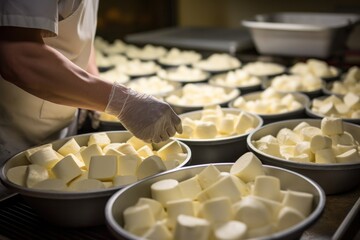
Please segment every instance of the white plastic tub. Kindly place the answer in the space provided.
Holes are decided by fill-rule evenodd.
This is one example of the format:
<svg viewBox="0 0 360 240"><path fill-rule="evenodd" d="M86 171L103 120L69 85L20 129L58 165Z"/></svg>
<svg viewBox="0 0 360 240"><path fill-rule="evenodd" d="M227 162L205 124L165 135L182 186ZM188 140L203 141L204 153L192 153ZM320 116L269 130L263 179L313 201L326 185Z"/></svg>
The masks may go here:
<svg viewBox="0 0 360 240"><path fill-rule="evenodd" d="M326 58L336 51L344 49L346 41L355 23L359 22L360 18L359 14L316 13L285 12L280 13L257 15L252 19L242 21L242 25L249 29L258 52L262 54L293 56L300 56Z"/></svg>

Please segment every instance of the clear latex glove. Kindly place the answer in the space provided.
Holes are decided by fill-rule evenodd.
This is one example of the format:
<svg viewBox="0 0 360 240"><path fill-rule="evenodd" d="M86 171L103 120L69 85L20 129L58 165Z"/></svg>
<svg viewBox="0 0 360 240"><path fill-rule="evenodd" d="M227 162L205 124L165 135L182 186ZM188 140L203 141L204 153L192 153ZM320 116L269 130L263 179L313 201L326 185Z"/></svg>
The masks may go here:
<svg viewBox="0 0 360 240"><path fill-rule="evenodd" d="M155 142L155 143L167 140L177 132L182 134L182 129L181 120L167 103L161 101L150 95L139 93L116 82L115 82L113 86L105 112L117 116L123 126L135 136L147 142Z"/></svg>

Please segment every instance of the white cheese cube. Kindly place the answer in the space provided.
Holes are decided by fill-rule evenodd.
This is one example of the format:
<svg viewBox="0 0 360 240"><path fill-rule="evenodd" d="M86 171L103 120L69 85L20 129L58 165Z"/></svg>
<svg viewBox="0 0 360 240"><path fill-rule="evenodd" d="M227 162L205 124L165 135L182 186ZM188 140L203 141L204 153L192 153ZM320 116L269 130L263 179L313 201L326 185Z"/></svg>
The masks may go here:
<svg viewBox="0 0 360 240"><path fill-rule="evenodd" d="M189 216L194 216L195 218L195 212L193 204L191 199L178 199L180 200L175 200L169 201L166 203L166 207L168 215L168 223L169 227L173 229L176 225L177 217L182 214Z"/></svg>
<svg viewBox="0 0 360 240"><path fill-rule="evenodd" d="M117 150L126 155L138 155L135 149L132 145L128 143L123 143L125 144L121 144L117 149Z"/></svg>
<svg viewBox="0 0 360 240"><path fill-rule="evenodd" d="M311 126L306 122L302 122L300 123L296 126L294 127L293 132L294 132L299 135L300 135L301 130L306 127L307 127Z"/></svg>
<svg viewBox="0 0 360 240"><path fill-rule="evenodd" d="M250 196L244 198L240 201L236 203L233 205L234 217L235 220L245 223L248 228L256 228L265 226L271 223L272 221L272 215L264 203L257 199Z"/></svg>
<svg viewBox="0 0 360 240"><path fill-rule="evenodd" d="M24 151L25 155L26 156L28 160L30 160L30 156L34 153L43 148L51 147L52 149L52 144L46 144L44 145L39 146L29 149L28 149Z"/></svg>
<svg viewBox="0 0 360 240"><path fill-rule="evenodd" d="M98 132L100 133L95 133L90 135L88 142L88 146L90 146L94 144L98 145L102 148L111 143L111 141L107 134L104 132Z"/></svg>
<svg viewBox="0 0 360 240"><path fill-rule="evenodd" d="M283 230L291 227L299 223L305 219L305 217L298 211L293 208L289 207L283 207L280 211L279 213L278 220L277 228L280 230Z"/></svg>
<svg viewBox="0 0 360 240"><path fill-rule="evenodd" d="M222 134L229 135L233 133L234 131L234 122L235 120L233 116L228 116L228 115L226 116L220 120L218 132Z"/></svg>
<svg viewBox="0 0 360 240"><path fill-rule="evenodd" d="M222 121L220 120L223 119L218 116L214 114L205 114L207 115L203 115L200 119L201 122L210 122L214 124L215 124L216 127L218 127ZM185 126L187 126L186 124Z"/></svg>
<svg viewBox="0 0 360 240"><path fill-rule="evenodd" d="M136 172L138 167L141 162L141 158L137 155L125 155L123 156L118 156L118 175L136 175Z"/></svg>
<svg viewBox="0 0 360 240"><path fill-rule="evenodd" d="M163 161L164 164L166 168L166 170L170 170L178 167L181 163L182 162L176 159L171 159L169 160Z"/></svg>
<svg viewBox="0 0 360 240"><path fill-rule="evenodd" d="M341 134L344 132L343 127L343 123L341 118L334 118L326 117L322 119L321 124L321 130L323 134L331 136L332 135Z"/></svg>
<svg viewBox="0 0 360 240"><path fill-rule="evenodd" d="M180 190L178 181L173 179L166 179L159 181L151 185L151 194L152 198L158 201L163 204L164 207L168 201L175 200L182 198L181 190Z"/></svg>
<svg viewBox="0 0 360 240"><path fill-rule="evenodd" d="M118 176L120 175L113 177L113 186L115 187L119 186L123 186L131 184L137 182L137 176L133 175L124 175Z"/></svg>
<svg viewBox="0 0 360 240"><path fill-rule="evenodd" d="M342 154L350 150L355 149L356 151L357 147L354 145L344 145L336 144L338 145L333 145L332 148L333 151L335 156L341 155Z"/></svg>
<svg viewBox="0 0 360 240"><path fill-rule="evenodd" d="M153 199L149 198L145 198L141 197L142 198L139 198L135 206L148 205L149 205L151 211L155 218L155 220L161 220L166 218L167 216L167 214L164 209L163 205L159 202Z"/></svg>
<svg viewBox="0 0 360 240"><path fill-rule="evenodd" d="M188 240L192 239L201 240L208 240L210 235L211 230L209 222L207 220L190 216L184 215L179 215L177 219L177 222L174 233L174 239L181 240Z"/></svg>
<svg viewBox="0 0 360 240"><path fill-rule="evenodd" d="M153 215L149 205L141 205L137 206L132 206L125 209L123 213L124 219L124 226L125 230L130 231L128 232L134 233L139 230L144 229L143 231L145 231L155 224L155 218Z"/></svg>
<svg viewBox="0 0 360 240"><path fill-rule="evenodd" d="M92 156L90 161L89 170L89 176L88 174L89 179L96 179L102 181L112 180L117 174L117 169L118 169L117 165L118 163L117 158L116 156L106 155L102 155L98 156Z"/></svg>
<svg viewBox="0 0 360 240"><path fill-rule="evenodd" d="M146 158L151 156L155 154L154 153L151 148L147 145L144 145L144 146L138 149L137 151L138 155L142 158Z"/></svg>
<svg viewBox="0 0 360 240"><path fill-rule="evenodd" d="M341 163L347 163L356 162L360 162L360 156L358 151L356 150L358 149L352 149L348 151L336 156L336 162Z"/></svg>
<svg viewBox="0 0 360 240"><path fill-rule="evenodd" d="M283 145L279 146L279 149L281 156L285 158L285 159L289 159L290 157L294 156L295 152L295 146L293 145Z"/></svg>
<svg viewBox="0 0 360 240"><path fill-rule="evenodd" d="M168 240L172 239L172 234L168 228L167 227L165 223L158 221L143 234L142 237L143 239L154 240Z"/></svg>
<svg viewBox="0 0 360 240"><path fill-rule="evenodd" d="M331 148L332 144L332 140L330 137L323 135L317 135L313 137L310 142L310 148L312 152L313 153L317 153L315 152L322 149Z"/></svg>
<svg viewBox="0 0 360 240"><path fill-rule="evenodd" d="M231 176L224 176L217 181L209 187L205 189L204 190L204 191L209 198L221 197L222 196L228 197L232 202L236 202L237 201L241 198L241 193L239 189L233 180Z"/></svg>
<svg viewBox="0 0 360 240"><path fill-rule="evenodd" d="M72 138L69 140L58 149L58 152L64 156L65 156L72 153L73 154L74 154L80 151L80 147L79 145L74 138Z"/></svg>
<svg viewBox="0 0 360 240"><path fill-rule="evenodd" d="M343 134L339 134L333 135L331 137L333 145L337 145L337 144L350 146L355 145L356 145L355 141L352 135L349 133L345 131L344 132Z"/></svg>
<svg viewBox="0 0 360 240"><path fill-rule="evenodd" d="M28 165L26 177L26 186L30 188L31 188L36 184L39 182L40 182L49 178L49 174L47 169L45 167L35 164L30 164L32 165Z"/></svg>
<svg viewBox="0 0 360 240"><path fill-rule="evenodd" d="M112 148L108 148L110 149L107 149L107 151L104 151L105 155L121 156L125 156L126 155L117 150Z"/></svg>
<svg viewBox="0 0 360 240"><path fill-rule="evenodd" d="M87 168L89 168L90 160L92 156L103 155L103 152L100 146L96 144L93 144L91 145L80 152L80 154Z"/></svg>
<svg viewBox="0 0 360 240"><path fill-rule="evenodd" d="M244 154L233 164L233 165L230 170L230 174L234 175L238 177L246 183L249 182L254 181L255 177L261 175L265 175L264 169L261 162L253 153L249 152L248 152Z"/></svg>
<svg viewBox="0 0 360 240"><path fill-rule="evenodd" d="M65 191L67 188L66 182L64 180L60 179L48 179L44 180L35 184L33 187L35 189L49 190L60 191Z"/></svg>
<svg viewBox="0 0 360 240"><path fill-rule="evenodd" d="M154 175L161 172L166 171L166 167L163 162L161 158L157 156L153 155L151 156L150 156L141 161L140 165L138 167L136 172L136 176L140 179L146 178L146 177Z"/></svg>
<svg viewBox="0 0 360 240"><path fill-rule="evenodd" d="M198 180L198 175L195 176L186 180L182 181L179 183L179 187L181 191L183 197L186 198L195 199L196 197L202 190L201 186Z"/></svg>
<svg viewBox="0 0 360 240"><path fill-rule="evenodd" d="M125 143L111 143L102 148L103 154L104 152L107 156L107 153L110 149L118 151L118 148Z"/></svg>
<svg viewBox="0 0 360 240"><path fill-rule="evenodd" d="M204 218L209 221L211 225L228 222L233 219L233 215L231 203L229 198L225 197L216 197L218 198L213 198L205 201L203 204L199 214L203 218Z"/></svg>
<svg viewBox="0 0 360 240"><path fill-rule="evenodd" d="M307 127L305 127L300 130L300 134L299 134L303 141L311 141L312 138L317 135L323 135L323 133L320 128L315 127L311 126Z"/></svg>
<svg viewBox="0 0 360 240"><path fill-rule="evenodd" d="M145 146L148 146L152 151L153 147L151 143L148 143L134 136L133 136L127 140L126 143L128 143L132 145L135 149L135 150L139 150L141 148Z"/></svg>
<svg viewBox="0 0 360 240"><path fill-rule="evenodd" d="M247 196L253 198L263 203L270 212L272 219L273 222L277 220L278 212L279 214L280 209L282 209L283 205L282 206L281 202L272 200L270 199L265 198L256 196L254 195L250 195L252 196Z"/></svg>
<svg viewBox="0 0 360 240"><path fill-rule="evenodd" d="M58 162L52 169L52 171L56 177L63 180L67 183L69 182L83 173L77 164L75 159L73 158L77 158L72 154L70 154Z"/></svg>
<svg viewBox="0 0 360 240"><path fill-rule="evenodd" d="M307 155L310 161L313 161L315 157L314 158L314 154L311 150L311 146L310 142L306 141L301 141L296 144L294 151L294 155L297 156L305 154Z"/></svg>
<svg viewBox="0 0 360 240"><path fill-rule="evenodd" d="M351 108L357 104L360 103L360 96L359 96L354 93L350 92L346 94L343 99L345 104L349 107Z"/></svg>
<svg viewBox="0 0 360 240"><path fill-rule="evenodd" d="M278 178L271 176L258 176L255 178L255 182L253 191L253 195L265 198L276 201L280 201L281 197L280 188L280 181Z"/></svg>
<svg viewBox="0 0 360 240"><path fill-rule="evenodd" d="M311 211L313 203L314 196L309 193L290 190L289 190L285 192L285 194L282 203L285 206L291 207L295 209L301 213L305 217L309 215Z"/></svg>
<svg viewBox="0 0 360 240"><path fill-rule="evenodd" d="M302 140L301 139L296 133L295 133L291 130L287 128L282 128L278 133L276 137L280 145L295 145Z"/></svg>
<svg viewBox="0 0 360 240"><path fill-rule="evenodd" d="M319 163L326 164L336 163L336 159L334 154L331 148L325 148L327 149L323 149L316 151L315 156L315 163Z"/></svg>
<svg viewBox="0 0 360 240"><path fill-rule="evenodd" d="M241 134L245 133L250 129L254 128L255 127L254 124L255 121L253 117L249 113L245 112L241 112L235 122L235 131L237 134Z"/></svg>
<svg viewBox="0 0 360 240"><path fill-rule="evenodd" d="M278 157L282 157L282 155L280 151L280 145L278 143L268 142L270 143L260 142L256 142L255 144L257 148L258 149L263 152L272 156Z"/></svg>
<svg viewBox="0 0 360 240"><path fill-rule="evenodd" d="M86 191L93 191L103 189L105 188L105 185L100 181L96 179L83 179L81 180L72 182L69 186L69 190L73 191L77 191L81 192Z"/></svg>
<svg viewBox="0 0 360 240"><path fill-rule="evenodd" d="M212 139L216 137L218 132L218 131L215 124L211 122L198 122L194 130L194 136L195 138L204 139Z"/></svg>
<svg viewBox="0 0 360 240"><path fill-rule="evenodd" d="M60 160L57 155L56 153L51 146L46 147L42 148L31 155L29 159L32 164L36 164L44 167L49 169L50 168L51 168Z"/></svg>
<svg viewBox="0 0 360 240"><path fill-rule="evenodd" d="M18 185L23 186L25 186L27 175L27 170L28 166L26 165L22 165L24 166L19 166L13 167L8 170L6 174L7 179L11 182Z"/></svg>
<svg viewBox="0 0 360 240"><path fill-rule="evenodd" d="M217 181L219 174L220 176L220 172L214 165L210 165L206 167L198 174L198 180L202 189L204 189L210 186Z"/></svg>
<svg viewBox="0 0 360 240"><path fill-rule="evenodd" d="M247 230L247 226L244 223L237 221L232 220L225 223L220 224L216 225L214 231L214 235L217 240L227 240L244 239L246 235Z"/></svg>

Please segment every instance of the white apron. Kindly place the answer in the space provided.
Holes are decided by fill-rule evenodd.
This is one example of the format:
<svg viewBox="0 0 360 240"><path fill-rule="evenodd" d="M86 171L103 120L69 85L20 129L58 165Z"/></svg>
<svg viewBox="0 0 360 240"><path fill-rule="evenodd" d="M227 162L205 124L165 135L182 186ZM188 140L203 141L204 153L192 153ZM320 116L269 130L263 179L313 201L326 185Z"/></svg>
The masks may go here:
<svg viewBox="0 0 360 240"><path fill-rule="evenodd" d="M0 163L17 153L30 147L36 145L62 138L76 133L76 119L77 109L75 108L52 103L48 101L43 100L28 93L0 77ZM46 44L56 49L69 59L80 67L86 69L96 28L97 1L89 0L84 0L80 4L76 11L68 17L58 23L58 37L44 38ZM80 89L79 94L82 94Z"/></svg>

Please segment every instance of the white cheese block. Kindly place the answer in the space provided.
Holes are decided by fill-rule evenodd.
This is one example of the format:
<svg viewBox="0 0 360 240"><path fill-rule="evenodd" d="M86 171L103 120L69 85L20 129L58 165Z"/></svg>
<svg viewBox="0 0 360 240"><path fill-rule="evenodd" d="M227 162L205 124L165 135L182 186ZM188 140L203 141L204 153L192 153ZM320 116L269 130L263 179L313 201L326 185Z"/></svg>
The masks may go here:
<svg viewBox="0 0 360 240"><path fill-rule="evenodd" d="M167 228L166 224L161 221L157 221L154 225L147 230L142 236L143 239L154 240L171 240L172 238L172 234L168 228Z"/></svg>
<svg viewBox="0 0 360 240"><path fill-rule="evenodd" d="M257 199L250 196L249 196L236 203L233 205L234 217L235 220L245 223L248 228L256 228L265 226L271 223L273 219L272 220L272 215L270 211L266 206L264 203Z"/></svg>
<svg viewBox="0 0 360 240"><path fill-rule="evenodd" d="M164 163L164 164L167 170L169 170L173 169L177 167L181 164L181 161L180 161L176 159L170 159L162 162Z"/></svg>
<svg viewBox="0 0 360 240"><path fill-rule="evenodd" d="M281 202L272 200L270 199L265 198L252 195L250 197L262 202L270 212L271 214L272 220L273 222L277 220L278 212L279 214L280 209L282 209L283 205L282 206Z"/></svg>
<svg viewBox="0 0 360 240"><path fill-rule="evenodd" d="M117 149L122 145L124 144L122 143L111 143L102 148L103 154L104 152L107 156L108 155L107 153L110 149L118 151Z"/></svg>
<svg viewBox="0 0 360 240"><path fill-rule="evenodd" d="M232 240L245 239L247 231L247 225L239 221L232 220L225 223L220 224L216 225L214 231L214 235L217 240Z"/></svg>
<svg viewBox="0 0 360 240"><path fill-rule="evenodd" d="M23 186L25 186L27 175L27 170L28 166L26 165L22 165L24 166L19 166L13 167L8 170L6 174L7 179L11 182L18 185Z"/></svg>
<svg viewBox="0 0 360 240"><path fill-rule="evenodd" d="M238 201L241 197L241 193L239 189L233 180L231 176L224 176L217 181L209 187L203 190L209 198L212 198L224 196L228 197L232 202L234 202Z"/></svg>
<svg viewBox="0 0 360 240"><path fill-rule="evenodd" d="M39 182L40 182L49 178L49 174L47 169L45 167L35 164L30 164L32 165L28 165L27 171L26 184L27 187L31 188L36 184Z"/></svg>
<svg viewBox="0 0 360 240"><path fill-rule="evenodd" d="M147 145L144 145L144 146L138 149L137 151L138 155L142 158L146 158L151 156L155 154L154 153L151 148Z"/></svg>
<svg viewBox="0 0 360 240"><path fill-rule="evenodd" d="M141 161L141 158L137 155L124 155L122 156L118 156L118 175L136 175L137 168L139 165Z"/></svg>
<svg viewBox="0 0 360 240"><path fill-rule="evenodd" d="M351 108L357 104L360 103L360 97L354 93L350 92L346 94L343 99L345 104L349 107Z"/></svg>
<svg viewBox="0 0 360 240"><path fill-rule="evenodd" d="M300 130L300 134L299 134L302 138L303 141L311 141L312 138L317 135L323 135L323 133L320 128L315 127L311 126L307 127L305 127Z"/></svg>
<svg viewBox="0 0 360 240"><path fill-rule="evenodd" d="M172 141L163 146L157 151L157 155L162 159L165 161L171 158L168 157L171 156L175 154L182 153L183 153L182 147L178 141Z"/></svg>
<svg viewBox="0 0 360 240"><path fill-rule="evenodd" d="M166 167L163 162L161 158L155 155L151 155L153 156L150 156L141 161L140 165L138 167L136 172L136 176L140 179L146 178L146 177L154 175L161 172L166 171Z"/></svg>
<svg viewBox="0 0 360 240"><path fill-rule="evenodd" d="M198 176L198 180L202 189L204 189L210 186L217 181L219 174L220 176L220 171L213 165L209 165L200 172L197 176Z"/></svg>
<svg viewBox="0 0 360 240"><path fill-rule="evenodd" d="M195 199L198 194L202 191L201 186L198 180L198 176L197 175L193 177L180 182L179 185L179 187L181 191L183 197L186 198Z"/></svg>
<svg viewBox="0 0 360 240"><path fill-rule="evenodd" d="M123 186L128 185L134 183L138 180L137 177L138 176L132 175L124 175L118 176L120 175L113 177L113 186L117 187L118 186Z"/></svg>
<svg viewBox="0 0 360 240"><path fill-rule="evenodd" d="M177 218L179 215L183 214L189 216L194 216L195 218L195 211L192 200L190 199L178 199L180 200L175 200L169 201L166 203L166 207L168 215L168 226L172 229L174 229L176 224Z"/></svg>
<svg viewBox="0 0 360 240"><path fill-rule="evenodd" d="M336 162L341 163L347 163L356 162L360 162L360 155L357 149L352 149L348 151L336 156Z"/></svg>
<svg viewBox="0 0 360 240"><path fill-rule="evenodd" d="M309 215L312 209L313 203L313 199L314 199L313 195L309 193L296 191L290 190L289 190L285 192L285 194L282 203L285 206L291 207L299 211L305 217Z"/></svg>
<svg viewBox="0 0 360 240"><path fill-rule="evenodd" d="M313 137L310 142L310 148L313 153L317 153L315 152L322 149L331 148L332 144L332 140L330 137L323 135L317 135Z"/></svg>
<svg viewBox="0 0 360 240"><path fill-rule="evenodd" d="M344 131L344 133L340 134L332 135L331 138L334 146L335 145L339 144L342 145L347 145L349 146L356 145L356 143L351 133Z"/></svg>
<svg viewBox="0 0 360 240"><path fill-rule="evenodd" d="M30 156L34 153L43 148L51 147L52 149L52 144L46 144L44 145L43 145L32 148L25 150L24 153L28 160L30 160Z"/></svg>
<svg viewBox="0 0 360 240"><path fill-rule="evenodd" d="M250 114L245 112L241 112L238 117L235 123L235 131L237 134L241 134L245 133L250 129L254 128L254 119Z"/></svg>
<svg viewBox="0 0 360 240"><path fill-rule="evenodd" d="M65 156L72 153L73 154L74 154L80 151L80 147L79 145L74 138L72 138L69 140L58 149L58 152L64 156Z"/></svg>
<svg viewBox="0 0 360 240"><path fill-rule="evenodd" d="M314 157L314 153L311 150L311 146L310 142L306 141L301 141L296 144L294 151L294 155L296 156L300 155L305 154L308 156L310 161L313 161Z"/></svg>
<svg viewBox="0 0 360 240"><path fill-rule="evenodd" d="M166 179L159 181L151 185L151 194L152 198L158 201L163 204L164 207L168 201L175 200L182 198L181 190L180 190L178 181L173 179Z"/></svg>
<svg viewBox="0 0 360 240"><path fill-rule="evenodd" d="M316 151L315 156L315 163L319 163L326 164L336 163L336 159L334 154L332 150L332 148L325 148L327 149L323 149Z"/></svg>
<svg viewBox="0 0 360 240"><path fill-rule="evenodd" d="M125 225L124 226L125 230L130 231L128 232L134 233L140 229L145 229L145 231L155 224L155 219L154 215L153 215L149 205L141 205L137 206L132 206L125 209L123 213Z"/></svg>
<svg viewBox="0 0 360 240"><path fill-rule="evenodd" d="M293 128L293 130L296 134L300 134L301 130L306 127L307 127L311 126L306 122L302 122L300 123L296 126Z"/></svg>
<svg viewBox="0 0 360 240"><path fill-rule="evenodd" d="M232 134L234 131L234 121L235 121L234 117L230 116L224 116L226 117L222 118L219 124L218 132L221 134L228 135Z"/></svg>
<svg viewBox="0 0 360 240"><path fill-rule="evenodd" d="M50 190L59 191L63 191L67 189L67 186L65 181L61 179L48 179L44 180L35 184L33 187L35 189Z"/></svg>
<svg viewBox="0 0 360 240"><path fill-rule="evenodd" d="M280 188L280 181L278 178L271 176L265 175L263 176L258 176L255 178L255 182L253 191L253 195L260 197L261 197L276 201L280 201L281 197Z"/></svg>
<svg viewBox="0 0 360 240"><path fill-rule="evenodd" d="M343 123L341 118L336 118L324 117L321 122L321 130L323 134L331 136L332 135L341 134L344 132L343 127Z"/></svg>
<svg viewBox="0 0 360 240"><path fill-rule="evenodd" d="M283 207L280 211L278 217L277 227L279 230L283 230L291 227L299 223L305 219L305 218L300 212L293 208L289 207Z"/></svg>
<svg viewBox="0 0 360 240"><path fill-rule="evenodd" d="M87 191L93 191L103 189L105 188L105 185L100 181L96 179L83 179L81 180L72 182L69 186L69 189L72 191L80 191L78 192Z"/></svg>
<svg viewBox="0 0 360 240"><path fill-rule="evenodd" d="M204 218L209 221L209 223L213 225L216 224L225 223L233 219L233 213L230 199L226 197L216 197L218 198L213 198L205 201L203 204L199 214L203 218Z"/></svg>
<svg viewBox="0 0 360 240"><path fill-rule="evenodd" d="M67 183L83 173L77 164L75 159L76 157L72 154L70 154L58 162L52 169L52 171L56 177L63 180Z"/></svg>
<svg viewBox="0 0 360 240"><path fill-rule="evenodd" d="M94 144L98 145L102 148L111 143L111 141L107 134L104 132L98 132L100 133L95 133L90 135L88 142L88 146L90 146Z"/></svg>
<svg viewBox="0 0 360 240"><path fill-rule="evenodd" d="M233 165L230 170L230 174L234 175L238 177L246 183L249 182L254 181L254 180L256 176L265 175L264 169L261 162L253 153L249 152L248 152L244 154L233 164Z"/></svg>
<svg viewBox="0 0 360 240"><path fill-rule="evenodd" d="M121 156L125 156L126 155L122 153L115 149L111 148L107 149L105 152L104 150L105 155Z"/></svg>
<svg viewBox="0 0 360 240"><path fill-rule="evenodd" d="M133 136L127 140L126 143L128 143L132 145L135 149L136 150L138 150L144 146L148 146L152 151L153 147L151 143L148 143L134 136Z"/></svg>
<svg viewBox="0 0 360 240"><path fill-rule="evenodd" d="M117 150L126 155L138 155L135 149L132 145L128 143L123 143L125 144L121 144L117 149Z"/></svg>
<svg viewBox="0 0 360 240"><path fill-rule="evenodd" d="M211 229L210 224L207 220L190 216L183 215L179 215L177 219L177 222L174 233L174 239L181 240L188 240L192 239L201 240L208 240L210 235Z"/></svg>
<svg viewBox="0 0 360 240"><path fill-rule="evenodd" d="M270 143L260 142L255 142L257 148L261 151L267 154L278 157L281 157L282 155L280 151L280 145L278 143L268 142Z"/></svg>
<svg viewBox="0 0 360 240"><path fill-rule="evenodd" d="M286 128L282 128L278 133L276 137L280 145L295 145L302 140L301 139L296 133L295 133L290 129Z"/></svg>
<svg viewBox="0 0 360 240"><path fill-rule="evenodd" d="M201 122L199 121L196 126L194 130L194 137L200 139L212 139L216 137L218 132L217 128L215 124L211 122Z"/></svg>
<svg viewBox="0 0 360 240"><path fill-rule="evenodd" d="M96 144L93 144L91 145L80 152L80 154L87 168L89 168L90 160L92 156L103 155L103 152L100 146Z"/></svg>
<svg viewBox="0 0 360 240"><path fill-rule="evenodd" d="M57 155L55 151L51 146L46 147L42 148L31 155L29 159L32 164L36 164L44 167L49 169L51 168L60 160Z"/></svg>
<svg viewBox="0 0 360 240"><path fill-rule="evenodd" d="M117 171L118 167L117 166L118 162L116 156L108 155L101 155L99 156L92 156L90 161L89 170L89 176L88 174L89 179L96 179L102 181L106 181L110 180L110 181L117 175Z"/></svg>
<svg viewBox="0 0 360 240"><path fill-rule="evenodd" d="M148 205L149 205L150 209L156 220L162 220L166 218L167 216L167 214L164 209L161 203L153 199L149 198L139 198L135 206Z"/></svg>
<svg viewBox="0 0 360 240"><path fill-rule="evenodd" d="M336 144L338 145L333 145L332 148L333 151L335 156L340 155L352 149L357 149L356 145L346 145Z"/></svg>

